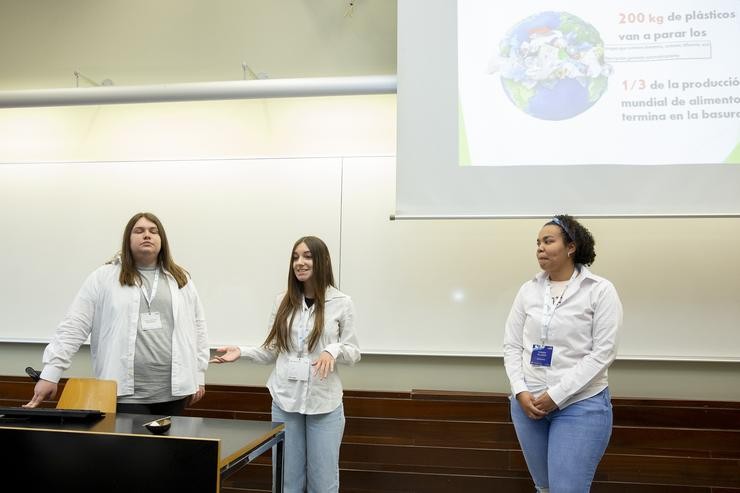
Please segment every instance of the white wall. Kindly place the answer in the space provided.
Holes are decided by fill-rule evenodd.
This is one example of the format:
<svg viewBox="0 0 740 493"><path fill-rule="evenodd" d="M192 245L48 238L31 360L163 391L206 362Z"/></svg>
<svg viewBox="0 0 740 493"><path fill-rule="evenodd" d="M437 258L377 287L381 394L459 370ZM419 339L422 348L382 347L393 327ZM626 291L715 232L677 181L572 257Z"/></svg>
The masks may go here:
<svg viewBox="0 0 740 493"><path fill-rule="evenodd" d="M0 110L0 162L83 161L237 158L275 156L393 155L395 151L395 98L391 96L371 96L285 100L163 104L74 108ZM405 356L381 356L369 355L356 368L342 369L346 387L354 389L405 390L424 388L506 392L507 385L500 358ZM737 363L715 363L618 361L610 371L613 395L733 400L740 400L740 390L736 385ZM645 263L653 258L666 266L666 278L672 283L685 283L687 293L692 291L692 279L681 277L682 268L717 250L722 242L737 243L740 231L728 231L728 237L707 239L700 252L686 246L698 231L707 230L707 223L675 229L662 223L649 243L650 249L640 248L652 230L644 224L625 219L609 225L610 235L623 240L622 247L634 249L634 257ZM22 375L26 365L39 366L43 345L0 343L0 375ZM263 385L269 369L241 361L237 364L210 368L208 383ZM67 375L89 376L90 368L86 350L82 350ZM505 229L511 233L536 235L515 222ZM635 265L628 256L616 269L632 269ZM22 211L0 211L4 214L22 214ZM456 259L442 258L436 261L452 262ZM8 272L1 262L0 270Z"/></svg>

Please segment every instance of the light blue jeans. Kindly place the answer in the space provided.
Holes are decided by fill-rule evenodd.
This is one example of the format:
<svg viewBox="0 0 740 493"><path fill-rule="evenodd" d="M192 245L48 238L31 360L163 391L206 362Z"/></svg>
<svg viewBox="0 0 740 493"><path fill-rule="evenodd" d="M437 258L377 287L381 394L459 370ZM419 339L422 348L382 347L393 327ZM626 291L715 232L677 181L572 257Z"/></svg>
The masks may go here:
<svg viewBox="0 0 740 493"><path fill-rule="evenodd" d="M285 426L284 467L284 493L337 493L339 488L339 452L345 425L345 418L342 403L333 411L324 414L310 415L283 411L273 401L272 408L272 421L283 422Z"/></svg>
<svg viewBox="0 0 740 493"><path fill-rule="evenodd" d="M611 435L613 416L608 387L595 396L570 405L563 410L557 409L538 421L527 416L516 399L511 397L511 416L530 473L538 491L553 493L588 493L597 467L605 451Z"/></svg>

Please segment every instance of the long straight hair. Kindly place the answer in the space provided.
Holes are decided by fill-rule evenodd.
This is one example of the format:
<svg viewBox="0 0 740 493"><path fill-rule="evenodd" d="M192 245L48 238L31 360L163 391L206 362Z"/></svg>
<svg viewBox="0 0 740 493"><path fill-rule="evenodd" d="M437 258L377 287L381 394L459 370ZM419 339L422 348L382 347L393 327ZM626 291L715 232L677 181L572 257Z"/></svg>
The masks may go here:
<svg viewBox="0 0 740 493"><path fill-rule="evenodd" d="M291 251L289 266L287 291L278 308L272 327L262 347L269 349L275 349L279 352L289 352L292 348L290 332L295 315L302 307L302 301L304 293L304 283L296 278L293 268L293 256L296 249L301 243L305 243L312 256L313 262L312 274L308 281L313 286L315 295L314 310L314 325L308 339L308 346L309 352L313 351L317 345L323 332L325 307L325 297L327 288L335 285L330 255L326 244L319 238L312 236L308 236L297 239Z"/></svg>
<svg viewBox="0 0 740 493"><path fill-rule="evenodd" d="M122 286L135 286L141 284L141 277L137 269L131 250L131 233L137 221L143 217L154 223L157 227L161 241L161 247L158 257L158 265L172 275L178 284L178 288L184 287L188 282L188 276L187 271L175 263L172 257L165 230L160 220L153 214L149 212L139 212L128 221L123 234L121 253L121 271L119 276L119 280Z"/></svg>

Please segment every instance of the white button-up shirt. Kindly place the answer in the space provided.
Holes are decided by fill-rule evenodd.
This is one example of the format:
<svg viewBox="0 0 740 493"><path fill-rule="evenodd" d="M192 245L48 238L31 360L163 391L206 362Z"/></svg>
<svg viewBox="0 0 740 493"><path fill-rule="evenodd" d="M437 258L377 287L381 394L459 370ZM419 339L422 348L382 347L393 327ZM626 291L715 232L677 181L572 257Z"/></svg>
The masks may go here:
<svg viewBox="0 0 740 493"><path fill-rule="evenodd" d="M44 368L40 378L57 383L64 371L70 367L72 357L90 335L91 360L95 378L117 380L117 394L121 396L132 395L134 391L134 355L140 309L141 291L138 286L122 286L119 281L120 264L108 264L100 267L88 276L43 355ZM205 383L205 374L210 356L205 315L196 289L192 279L180 290L172 275L165 271L170 289L174 324L172 339L172 395L185 396L193 394Z"/></svg>
<svg viewBox="0 0 740 493"><path fill-rule="evenodd" d="M595 395L607 387L607 370L616 357L618 331L622 324L623 313L621 303L615 288L611 282L590 272L585 266L579 266L580 272L569 284L551 319L546 340L542 341L541 334L545 291L549 274L542 272L521 287L515 299L506 323L504 342L504 363L514 396L523 391L529 391L536 395L546 392L559 408ZM554 347L551 366L532 366L531 359L533 346L542 344Z"/></svg>
<svg viewBox="0 0 740 493"><path fill-rule="evenodd" d="M258 363L269 364L275 361L275 367L268 379L267 386L276 405L284 411L306 414L323 414L335 410L342 402L343 390L337 367L323 381L319 375L314 376L312 367L307 381L288 379L288 361L301 355L300 340L312 331L314 322L314 306L308 308L304 303L300 312L296 312L291 329L292 351L286 352L271 351L261 347L240 347L241 357L249 359ZM311 362L317 361L322 351L328 351L338 363L353 365L360 360L361 356L355 329L355 312L351 298L330 286L325 295L324 324L322 336L312 352L303 352L302 355L309 358ZM285 294L277 296L268 327L272 327L279 305Z"/></svg>

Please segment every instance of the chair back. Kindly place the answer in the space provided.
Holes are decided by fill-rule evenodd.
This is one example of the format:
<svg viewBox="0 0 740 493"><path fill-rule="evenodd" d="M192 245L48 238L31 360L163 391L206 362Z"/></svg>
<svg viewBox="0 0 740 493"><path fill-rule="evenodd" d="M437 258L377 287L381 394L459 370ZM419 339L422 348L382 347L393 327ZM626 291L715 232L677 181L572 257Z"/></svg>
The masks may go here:
<svg viewBox="0 0 740 493"><path fill-rule="evenodd" d="M63 390L56 407L59 409L78 409L99 410L106 413L116 413L117 391L117 383L113 380L102 380L91 378L69 378L64 386Z"/></svg>

